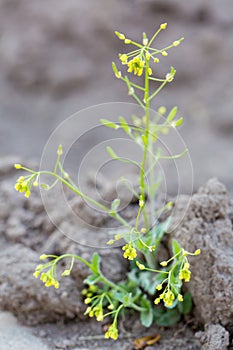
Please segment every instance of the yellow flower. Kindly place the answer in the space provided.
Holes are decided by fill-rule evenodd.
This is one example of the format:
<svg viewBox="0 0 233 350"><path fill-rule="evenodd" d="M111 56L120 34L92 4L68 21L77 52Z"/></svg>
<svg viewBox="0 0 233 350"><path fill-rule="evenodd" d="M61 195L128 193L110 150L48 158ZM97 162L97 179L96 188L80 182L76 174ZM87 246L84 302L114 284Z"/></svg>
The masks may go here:
<svg viewBox="0 0 233 350"><path fill-rule="evenodd" d="M98 287L95 285L90 285L89 287L89 291L93 292L94 293L98 291Z"/></svg>
<svg viewBox="0 0 233 350"><path fill-rule="evenodd" d="M47 255L45 254L43 254L40 256L40 260L43 260L47 259Z"/></svg>
<svg viewBox="0 0 233 350"><path fill-rule="evenodd" d="M142 208L143 207L145 203L143 199L140 199L139 202L139 207Z"/></svg>
<svg viewBox="0 0 233 350"><path fill-rule="evenodd" d="M128 58L127 54L123 54L121 55L120 56L120 61L123 63L121 64L126 64L128 59Z"/></svg>
<svg viewBox="0 0 233 350"><path fill-rule="evenodd" d="M118 337L118 331L114 323L113 324L109 326L108 330L105 334L105 338L107 339L112 338L110 339L116 340Z"/></svg>
<svg viewBox="0 0 233 350"><path fill-rule="evenodd" d="M178 294L178 300L179 302L183 302L183 296L180 294Z"/></svg>
<svg viewBox="0 0 233 350"><path fill-rule="evenodd" d="M145 65L145 63L138 55L128 62L128 72L132 72L136 75L141 76L143 74L143 70Z"/></svg>
<svg viewBox="0 0 233 350"><path fill-rule="evenodd" d="M87 308L84 313L84 315L85 315L89 314L92 310L91 306L87 307Z"/></svg>
<svg viewBox="0 0 233 350"><path fill-rule="evenodd" d="M84 301L85 304L90 304L91 302L91 298L86 298Z"/></svg>
<svg viewBox="0 0 233 350"><path fill-rule="evenodd" d="M148 74L151 75L152 75L152 70L149 66L148 70Z"/></svg>
<svg viewBox="0 0 233 350"><path fill-rule="evenodd" d="M188 269L182 269L179 274L179 279L181 280L185 280L183 281L188 282L190 281L191 273Z"/></svg>
<svg viewBox="0 0 233 350"><path fill-rule="evenodd" d="M34 277L37 278L40 276L40 271L35 271L33 274Z"/></svg>
<svg viewBox="0 0 233 350"><path fill-rule="evenodd" d="M156 298L154 301L154 305L155 303L156 305L160 303L160 298Z"/></svg>
<svg viewBox="0 0 233 350"><path fill-rule="evenodd" d="M111 304L107 307L109 310L114 310L114 306L115 305Z"/></svg>
<svg viewBox="0 0 233 350"><path fill-rule="evenodd" d="M168 54L166 51L162 51L161 54L163 54L161 55L165 57L169 55Z"/></svg>
<svg viewBox="0 0 233 350"><path fill-rule="evenodd" d="M20 192L21 193L25 193L25 197L27 198L29 197L31 192L30 191L32 185L31 181L32 181L33 176L31 176L26 179L24 179L26 178L22 176L18 178L16 183L15 186L15 190Z"/></svg>
<svg viewBox="0 0 233 350"><path fill-rule="evenodd" d="M137 254L136 249L130 244L126 244L122 249L124 252L123 256L125 256L123 257L129 260L134 260L132 259L136 258Z"/></svg>
<svg viewBox="0 0 233 350"><path fill-rule="evenodd" d="M159 63L160 59L159 61L159 58L154 58L154 62L157 63Z"/></svg>
<svg viewBox="0 0 233 350"><path fill-rule="evenodd" d="M146 269L145 265L140 263L137 261L136 263L139 269L141 270L145 270Z"/></svg>
<svg viewBox="0 0 233 350"><path fill-rule="evenodd" d="M163 293L163 300L165 304L166 307L168 307L172 306L172 304L175 298L175 296L171 290L169 289L168 288L167 292Z"/></svg>
<svg viewBox="0 0 233 350"><path fill-rule="evenodd" d="M164 267L167 266L167 262L165 261L163 261L159 264Z"/></svg>
<svg viewBox="0 0 233 350"><path fill-rule="evenodd" d="M125 39L124 43L126 44L130 44L131 42L131 40L129 39Z"/></svg>
<svg viewBox="0 0 233 350"><path fill-rule="evenodd" d="M196 256L200 254L202 252L200 251L202 250L198 249L194 252L194 256L195 254Z"/></svg>
<svg viewBox="0 0 233 350"><path fill-rule="evenodd" d="M145 54L147 60L151 60L150 59L151 56L149 52L146 52L146 56Z"/></svg>
<svg viewBox="0 0 233 350"><path fill-rule="evenodd" d="M125 40L126 39L124 34L117 31L115 31L116 36L121 40Z"/></svg>
<svg viewBox="0 0 233 350"><path fill-rule="evenodd" d="M15 169L21 169L22 167L22 165L20 164L14 164Z"/></svg>
<svg viewBox="0 0 233 350"><path fill-rule="evenodd" d="M29 197L31 193L30 190L26 190L25 195L26 198L30 198Z"/></svg>
<svg viewBox="0 0 233 350"><path fill-rule="evenodd" d="M108 241L107 244L110 245L114 244L115 242L116 241L112 239Z"/></svg>
<svg viewBox="0 0 233 350"><path fill-rule="evenodd" d="M46 272L41 274L41 278L40 278L43 283L45 283L45 286L48 287L52 286L56 288L57 290L59 287L59 283L52 275L52 271L50 270Z"/></svg>
<svg viewBox="0 0 233 350"><path fill-rule="evenodd" d="M156 288L159 292L162 288L162 284L159 284L159 286L158 284Z"/></svg>
<svg viewBox="0 0 233 350"><path fill-rule="evenodd" d="M173 46L177 46L181 43L178 41L174 41L173 44Z"/></svg>

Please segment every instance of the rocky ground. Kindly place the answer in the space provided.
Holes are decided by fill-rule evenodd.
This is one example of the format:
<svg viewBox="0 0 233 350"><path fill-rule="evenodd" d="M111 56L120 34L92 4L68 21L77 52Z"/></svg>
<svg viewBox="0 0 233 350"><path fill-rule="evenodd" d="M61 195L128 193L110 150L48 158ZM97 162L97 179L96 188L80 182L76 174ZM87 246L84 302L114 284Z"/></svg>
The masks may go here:
<svg viewBox="0 0 233 350"><path fill-rule="evenodd" d="M179 0L111 0L61 1L49 0L45 3L25 0L0 0L0 157L0 309L0 350L29 349L42 350L133 349L133 339L149 334L161 334L161 341L146 349L170 350L174 349L191 350L219 350L232 349L233 319L232 298L233 263L232 259L233 231L233 184L232 179L233 163L232 158L233 134L232 65L233 43L233 8L230 0L196 0L190 3ZM56 200L48 198L46 202L46 211L38 193L27 200L15 192L13 188L16 173L11 164L24 162L37 166L46 142L56 126L72 114L86 107L111 101L129 102L130 100L120 82L115 80L111 70L111 63L122 50L122 45L113 35L114 30L120 30L137 39L143 30L151 35L159 24L165 21L169 23L167 31L161 34L158 46L184 35L186 40L164 60L159 74L164 74L172 64L177 70L176 80L158 98L153 107L178 105L185 121L181 129L181 134L190 151L194 172L194 195L189 196L191 175L185 163L181 163L182 192L187 194L178 197L173 215L179 224L172 233L187 249L202 248L202 256L192 262L192 280L188 285L195 304L193 314L184 319L177 327L169 330L156 327L146 330L132 316L121 322L119 342L104 341L103 330L100 324L83 317L83 304L79 291L83 286L82 281L88 272L77 264L70 278L64 279L60 290L45 289L32 275L40 254L46 252L54 253L75 252L89 258L97 246L104 259L103 270L117 281L127 270L127 264L122 259L120 249L100 249L107 235L99 228L112 225L105 216L94 213L79 201L71 201L72 211L80 216L88 224L88 228L77 224L66 210L59 210ZM75 162L81 161L89 149L90 138L83 139L79 151L75 155ZM178 185L168 171L167 181L170 195L176 196ZM112 182L104 178L99 182L105 184L103 192L111 197L113 192ZM97 145L107 135L102 131L92 137ZM132 202L124 214L130 218L135 209ZM80 130L91 125L92 121L80 120ZM84 172L84 178L92 170L93 164L89 162ZM68 136L65 130L61 136L65 141ZM206 181L213 176L218 177L220 181L213 179ZM114 267L114 271L109 271L109 264ZM48 212L55 223L51 223Z"/></svg>
<svg viewBox="0 0 233 350"><path fill-rule="evenodd" d="M58 290L45 288L32 275L41 253L46 252L57 254L73 252L89 259L93 252L93 248L78 244L64 236L49 220L38 194L34 194L28 200L13 190L15 171L9 166L6 180L7 160L2 169L0 190L1 202L0 219L1 241L0 264L0 308L11 313L0 313L0 349L17 349L19 343L25 344L25 350L33 341L34 349L110 349L133 349L133 339L149 334L161 334L161 339L157 345L147 349L165 349L202 350L209 349L218 350L231 349L231 336L233 331L232 282L233 269L232 252L233 232L232 228L233 218L233 203L224 185L215 179L211 179L190 198L186 195L180 197L172 214L179 223L178 227L168 236L177 238L188 251L201 248L202 254L191 262L192 280L187 286L191 293L195 304L193 314L185 318L178 326L168 330L153 326L148 330L140 326L139 321L131 316L121 321L119 342L113 343L104 339L102 325L83 316L84 306L80 292L83 287L82 279L89 274L87 270L77 264L70 278L64 278ZM120 280L127 270L127 265L123 259L120 248L98 250L103 259L102 269L109 277ZM58 212L67 229L73 225L69 218L69 213L62 215ZM94 222L96 213L88 213L90 222ZM134 205L132 202L127 210L132 213ZM189 205L183 218L183 213L188 200ZM75 228L81 231L82 227Z"/></svg>

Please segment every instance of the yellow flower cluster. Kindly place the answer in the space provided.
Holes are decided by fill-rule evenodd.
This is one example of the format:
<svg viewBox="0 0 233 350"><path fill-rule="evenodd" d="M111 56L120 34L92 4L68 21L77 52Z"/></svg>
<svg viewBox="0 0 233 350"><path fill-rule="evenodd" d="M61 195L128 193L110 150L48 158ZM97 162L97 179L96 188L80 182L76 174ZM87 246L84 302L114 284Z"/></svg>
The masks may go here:
<svg viewBox="0 0 233 350"><path fill-rule="evenodd" d="M31 178L27 179L26 180L24 176L20 176L17 180L17 181L15 185L15 190L20 192L21 193L25 193L25 197L27 198L29 197L31 192L30 191L30 179Z"/></svg>
<svg viewBox="0 0 233 350"><path fill-rule="evenodd" d="M166 307L168 307L172 306L173 300L174 302L175 296L174 294L169 288L166 292L162 293L163 297L163 300Z"/></svg>
<svg viewBox="0 0 233 350"><path fill-rule="evenodd" d="M48 267L48 264L39 264L36 269L33 275L36 279L37 278L40 276L40 280L44 283L46 287L48 287L52 286L57 289L59 288L59 283L56 278L54 274L54 270L52 266L48 271L44 272L42 272L44 269ZM39 258L42 260L46 259L48 257L44 254Z"/></svg>
<svg viewBox="0 0 233 350"><path fill-rule="evenodd" d="M180 280L184 280L185 282L189 282L190 280L191 275L191 271L189 269L190 266L189 263L185 263L182 269L180 270L179 277Z"/></svg>
<svg viewBox="0 0 233 350"><path fill-rule="evenodd" d="M123 246L122 250L124 251L124 255L123 253L124 258L129 259L127 260L132 260L137 257L137 253L135 248L131 245L133 244L125 244L127 245Z"/></svg>
<svg viewBox="0 0 233 350"><path fill-rule="evenodd" d="M59 288L59 282L48 272L46 273L42 273L40 279L41 280L44 282L46 287L48 287L52 286L57 289Z"/></svg>
<svg viewBox="0 0 233 350"><path fill-rule="evenodd" d="M145 67L145 58L140 55L138 55L129 61L128 60L128 55L126 54L121 54L120 56L120 60L123 65L128 65L128 72L132 72L136 75L141 76ZM152 75L152 70L149 66L148 71L149 75ZM146 55L146 59L148 60L150 59L150 55L148 52Z"/></svg>
<svg viewBox="0 0 233 350"><path fill-rule="evenodd" d="M95 306L93 308L93 305L88 306L84 314L85 315L89 314L89 317L93 317L95 316L97 321L103 321L104 317L103 312L103 308L102 303L103 299L101 296L101 294L99 295L94 294L98 291L98 287L95 285L90 285L88 289L84 289L81 294L86 296L86 297L84 301L85 304L91 304L94 299L94 304ZM95 305L99 297L100 301L97 305ZM110 309L110 305L112 308L111 304L107 307Z"/></svg>
<svg viewBox="0 0 233 350"><path fill-rule="evenodd" d="M181 302L183 301L183 297L179 292L178 294L176 293L174 294L171 289L170 289L168 285L162 294L157 298L154 301L155 304L159 304L162 299L166 307L168 307L172 306L173 302L177 296L178 301ZM162 290L163 286L164 285L160 284L155 288L159 291Z"/></svg>
<svg viewBox="0 0 233 350"><path fill-rule="evenodd" d="M128 65L128 72L132 72L136 75L141 76L143 74L143 70L145 66L145 61L143 60L138 56L135 57L127 63Z"/></svg>
<svg viewBox="0 0 233 350"><path fill-rule="evenodd" d="M110 339L116 340L118 337L118 330L115 324L113 322L113 324L109 326L108 330L105 334L105 338L107 339L112 338Z"/></svg>
<svg viewBox="0 0 233 350"><path fill-rule="evenodd" d="M97 321L101 321L100 322L104 320L103 310L102 308L102 304L100 304L92 308L90 305L86 310L84 314L87 315L87 313L89 317L93 317L95 316Z"/></svg>
<svg viewBox="0 0 233 350"><path fill-rule="evenodd" d="M154 300L154 301L155 304L159 304L161 300L163 300L166 307L168 307L172 306L174 299L175 301L175 296L173 292L169 289L169 288L165 290L159 297Z"/></svg>

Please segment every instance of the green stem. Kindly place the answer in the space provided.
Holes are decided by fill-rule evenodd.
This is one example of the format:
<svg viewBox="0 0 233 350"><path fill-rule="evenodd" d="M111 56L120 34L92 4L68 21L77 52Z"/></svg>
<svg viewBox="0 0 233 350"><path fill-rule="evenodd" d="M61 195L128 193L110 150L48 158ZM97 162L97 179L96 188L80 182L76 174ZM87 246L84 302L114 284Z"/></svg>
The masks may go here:
<svg viewBox="0 0 233 350"><path fill-rule="evenodd" d="M155 97L163 88L168 82L166 79L153 94L149 97L149 101Z"/></svg>
<svg viewBox="0 0 233 350"><path fill-rule="evenodd" d="M145 137L144 150L143 157L141 165L140 174L140 190L143 202L144 200L145 202L145 170L147 157L148 149L149 127L150 129L150 115L149 110L150 106L149 95L149 74L148 69L149 71L149 65L148 60L146 60L145 79L145 98L144 96L145 102L146 123L145 128ZM148 229L149 227L148 219L145 206L144 205L143 212L144 220L146 228Z"/></svg>
<svg viewBox="0 0 233 350"><path fill-rule="evenodd" d="M81 262L87 266L88 268L92 270L92 265L85 259L77 255L71 254L64 254L56 258L56 263L61 260L65 258L72 258L77 260Z"/></svg>
<svg viewBox="0 0 233 350"><path fill-rule="evenodd" d="M129 306L137 311L142 312L140 311L145 311L148 309L139 306L134 303Z"/></svg>
<svg viewBox="0 0 233 350"><path fill-rule="evenodd" d="M155 33L151 39L148 45L150 47L156 37L160 32L162 30L160 27Z"/></svg>
<svg viewBox="0 0 233 350"><path fill-rule="evenodd" d="M110 287L114 289L118 290L122 292L127 293L127 292L124 288L117 285L109 280L101 273L100 277L100 281L98 282L102 282L106 284Z"/></svg>
<svg viewBox="0 0 233 350"><path fill-rule="evenodd" d="M109 213L109 208L108 208L100 203L89 197L83 193L75 186L71 184L60 176L52 172L48 171L41 171L37 173L39 174L43 174L53 176L64 184L75 193L81 197L82 198L95 205L107 213ZM126 227L131 228L131 227L118 213L114 213L114 218L115 218Z"/></svg>

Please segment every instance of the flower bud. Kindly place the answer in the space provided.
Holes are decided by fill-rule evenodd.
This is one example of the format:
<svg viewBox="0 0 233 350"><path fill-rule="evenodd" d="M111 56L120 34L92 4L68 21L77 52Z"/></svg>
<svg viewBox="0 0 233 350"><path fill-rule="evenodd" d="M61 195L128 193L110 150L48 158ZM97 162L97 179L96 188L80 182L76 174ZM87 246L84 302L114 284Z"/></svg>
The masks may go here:
<svg viewBox="0 0 233 350"><path fill-rule="evenodd" d="M160 26L161 31L162 30L165 30L167 27L167 23L162 23Z"/></svg>
<svg viewBox="0 0 233 350"><path fill-rule="evenodd" d="M22 167L22 165L18 164L14 164L15 169L21 169Z"/></svg>

